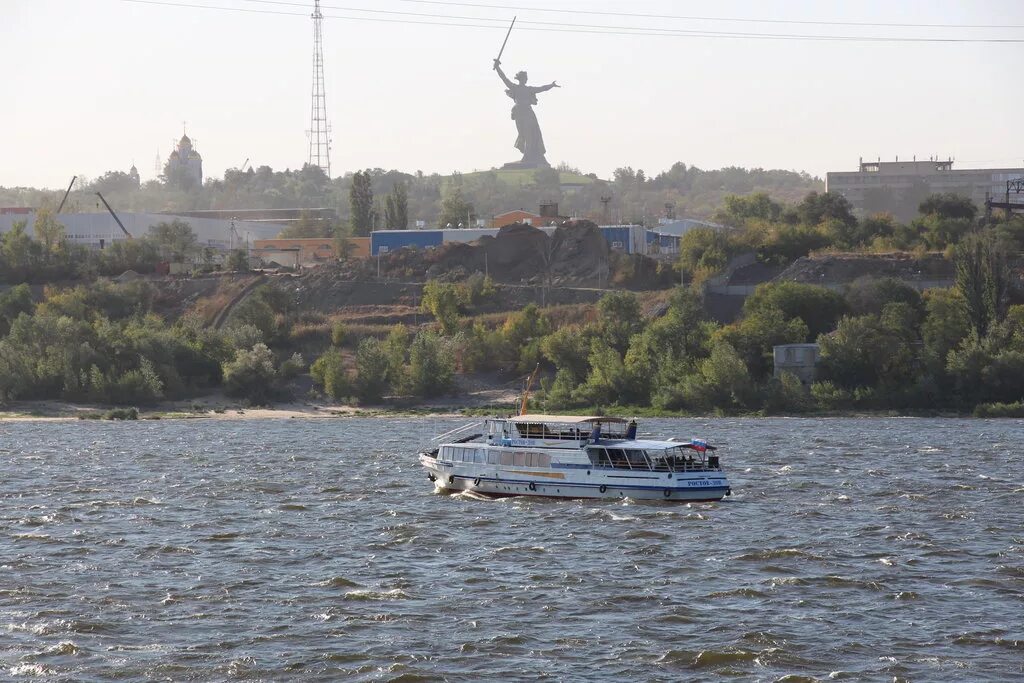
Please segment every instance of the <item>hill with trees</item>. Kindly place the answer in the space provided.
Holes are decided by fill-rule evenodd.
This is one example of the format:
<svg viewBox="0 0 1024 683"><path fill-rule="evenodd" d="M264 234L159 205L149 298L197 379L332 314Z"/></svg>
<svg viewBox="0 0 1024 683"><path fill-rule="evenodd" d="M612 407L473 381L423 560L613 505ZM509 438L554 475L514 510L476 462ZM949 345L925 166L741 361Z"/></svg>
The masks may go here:
<svg viewBox="0 0 1024 683"><path fill-rule="evenodd" d="M563 215L600 218L603 210L602 197L609 197L609 220L653 223L667 214L708 219L727 195L761 192L778 201L791 202L824 185L820 179L793 171L734 168L704 170L678 162L667 171L651 176L629 167L618 168L608 181L569 167L519 171L494 170L444 175L370 168L330 179L317 167L278 171L266 166L246 170L228 169L222 178L208 178L201 187L186 191L167 181L153 180L138 186L125 174L113 170L96 179L79 178L64 211L101 211L92 192L100 191L119 211L152 212L216 209L333 208L356 234L365 234L372 228L411 226L419 219L431 227L490 217L511 209L537 210L541 201L557 202ZM27 188L0 188L0 206L58 206L64 191ZM406 210L400 209L403 196Z"/></svg>

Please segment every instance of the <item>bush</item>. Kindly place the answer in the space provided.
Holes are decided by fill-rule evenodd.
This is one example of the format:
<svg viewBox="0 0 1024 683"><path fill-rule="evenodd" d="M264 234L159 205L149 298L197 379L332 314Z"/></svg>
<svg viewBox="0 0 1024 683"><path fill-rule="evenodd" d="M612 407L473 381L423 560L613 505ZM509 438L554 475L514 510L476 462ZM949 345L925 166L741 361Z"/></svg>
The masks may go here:
<svg viewBox="0 0 1024 683"><path fill-rule="evenodd" d="M347 329L345 325L342 321L335 321L331 328L331 344L336 347L339 347L343 345L346 339Z"/></svg>
<svg viewBox="0 0 1024 683"><path fill-rule="evenodd" d="M267 346L261 343L256 345L249 351L240 351L234 360L224 366L224 391L229 396L245 399L254 404L267 404L279 394L276 384L277 378L273 354Z"/></svg>
<svg viewBox="0 0 1024 683"><path fill-rule="evenodd" d="M976 417L989 418L1024 418L1024 400L1011 403L983 403L975 407L974 414Z"/></svg>
<svg viewBox="0 0 1024 683"><path fill-rule="evenodd" d="M441 282L437 280L430 280L424 286L422 298L422 310L431 313L441 326L445 334L452 334L456 331L460 315L460 300L458 288L454 284Z"/></svg>
<svg viewBox="0 0 1024 683"><path fill-rule="evenodd" d="M852 398L849 392L836 386L832 381L823 381L821 382L816 382L811 385L811 395L816 404L822 408L828 410L833 410L847 407L850 403Z"/></svg>
<svg viewBox="0 0 1024 683"><path fill-rule="evenodd" d="M453 359L439 336L433 333L426 332L417 335L413 342L410 350L409 371L410 388L415 395L423 397L437 396L451 390L454 368Z"/></svg>
<svg viewBox="0 0 1024 683"><path fill-rule="evenodd" d="M141 362L139 368L127 372L106 387L109 401L118 404L151 404L163 397L163 384L154 369L152 362L144 358Z"/></svg>
<svg viewBox="0 0 1024 683"><path fill-rule="evenodd" d="M357 350L356 359L357 376L355 385L357 394L362 401L369 402L379 401L387 390L388 362L388 357L385 347L377 338L366 338L361 341Z"/></svg>
<svg viewBox="0 0 1024 683"><path fill-rule="evenodd" d="M130 408L122 408L109 410L103 415L103 419L110 420L138 420L139 413L136 407L132 407Z"/></svg>
<svg viewBox="0 0 1024 683"><path fill-rule="evenodd" d="M352 386L344 366L342 354L337 348L331 348L315 361L310 368L310 373L316 384L322 388L327 395L336 400L345 400L352 392Z"/></svg>
<svg viewBox="0 0 1024 683"><path fill-rule="evenodd" d="M811 402L809 392L795 375L785 371L779 378L772 377L768 382L766 386L764 402L764 409L767 414L780 413L797 413L804 412L811 408Z"/></svg>

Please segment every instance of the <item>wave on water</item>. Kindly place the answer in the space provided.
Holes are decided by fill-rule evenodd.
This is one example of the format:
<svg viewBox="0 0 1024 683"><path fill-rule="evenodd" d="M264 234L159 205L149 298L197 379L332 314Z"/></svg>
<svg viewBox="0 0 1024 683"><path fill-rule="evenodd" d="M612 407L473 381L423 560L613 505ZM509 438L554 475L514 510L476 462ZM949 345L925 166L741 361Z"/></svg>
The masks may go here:
<svg viewBox="0 0 1024 683"><path fill-rule="evenodd" d="M344 594L345 600L362 601L406 600L410 597L405 591L399 588L382 591L378 590L362 589L349 591Z"/></svg>

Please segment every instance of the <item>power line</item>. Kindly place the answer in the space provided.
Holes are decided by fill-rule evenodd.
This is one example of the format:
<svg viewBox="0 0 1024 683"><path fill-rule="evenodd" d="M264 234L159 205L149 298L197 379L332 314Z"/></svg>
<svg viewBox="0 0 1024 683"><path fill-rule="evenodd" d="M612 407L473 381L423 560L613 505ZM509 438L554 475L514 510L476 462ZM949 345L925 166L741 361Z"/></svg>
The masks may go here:
<svg viewBox="0 0 1024 683"><path fill-rule="evenodd" d="M892 43L1024 43L1024 38L891 37L883 36L852 36L752 33L671 29L602 25L586 27L576 24L559 24L560 28L545 26L523 26L524 31L585 34L733 39ZM454 20L459 22L342 15L323 15L324 18L386 23L472 28L494 29L501 24L473 24L464 21L480 21L501 22L505 21L484 17L461 17L449 15L403 13L421 17ZM241 7L228 7L204 5L166 0L120 0L129 3L221 11L290 16L307 16L305 12L292 12ZM374 12L380 11L346 7L347 11ZM295 5L291 3L275 2L274 4ZM242 0L266 2L270 0Z"/></svg>
<svg viewBox="0 0 1024 683"><path fill-rule="evenodd" d="M669 35L673 34L703 36L755 38L837 40L896 40L900 37L874 37L818 35L772 34L704 29L676 29L672 28L591 24L528 20L523 19L518 24L526 25L562 27L570 29L598 29L606 31L619 31L638 32L642 35L653 33ZM497 18L388 10L332 5L321 5L327 9L385 15L410 16L420 18L497 22L503 25L509 21L507 17ZM239 0L243 2L270 5L295 6L306 6L302 3L290 2L283 0ZM942 40L938 39L920 38L914 40ZM907 37L902 39L910 41L913 37ZM456 5L464 3L450 3Z"/></svg>
<svg viewBox="0 0 1024 683"><path fill-rule="evenodd" d="M470 7L484 9L495 9L557 13L660 19L754 23L798 24L811 25L917 28L959 28L980 29L1003 28L1024 28L1024 25L988 24L953 24L919 23L867 22L811 20L799 20L673 15L574 9L513 5L502 5L452 1L454 0L394 0L398 2L433 5Z"/></svg>

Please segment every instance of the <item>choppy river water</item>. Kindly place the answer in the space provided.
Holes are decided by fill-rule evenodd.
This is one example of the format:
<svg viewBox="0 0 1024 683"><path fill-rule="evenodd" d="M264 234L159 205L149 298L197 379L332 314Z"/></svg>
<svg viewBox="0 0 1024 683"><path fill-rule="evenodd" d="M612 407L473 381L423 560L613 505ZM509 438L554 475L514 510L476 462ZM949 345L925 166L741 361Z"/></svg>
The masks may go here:
<svg viewBox="0 0 1024 683"><path fill-rule="evenodd" d="M3 423L0 433L0 677L42 676L54 680L658 680L669 681L726 677L736 680L1020 680L1024 675L1024 423L1017 421L894 419L746 419L641 421L641 433L705 437L719 445L735 494L723 503L698 505L520 499L491 502L435 494L413 456L431 437L466 420L424 419Z"/></svg>

